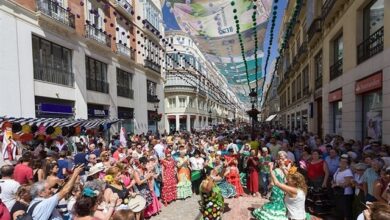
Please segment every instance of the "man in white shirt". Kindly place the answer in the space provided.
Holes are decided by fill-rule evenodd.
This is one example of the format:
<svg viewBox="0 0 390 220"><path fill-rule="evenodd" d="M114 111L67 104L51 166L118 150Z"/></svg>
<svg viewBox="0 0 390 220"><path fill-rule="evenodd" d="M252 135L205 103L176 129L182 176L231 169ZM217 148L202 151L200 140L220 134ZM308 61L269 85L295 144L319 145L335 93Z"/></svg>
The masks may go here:
<svg viewBox="0 0 390 220"><path fill-rule="evenodd" d="M16 200L16 193L20 185L18 182L12 179L14 168L12 165L3 165L0 170L2 177L0 180L0 186L2 190L0 194L0 198L6 206L8 208L9 212L14 204L15 204Z"/></svg>
<svg viewBox="0 0 390 220"><path fill-rule="evenodd" d="M226 150L229 151L231 149L233 149L234 154L237 154L239 151L237 144L236 145L234 141L231 141L228 145Z"/></svg>
<svg viewBox="0 0 390 220"><path fill-rule="evenodd" d="M165 148L163 144L162 145L160 140L157 140L157 144L154 147L154 149L157 154L159 158L163 158L164 156L164 152Z"/></svg>

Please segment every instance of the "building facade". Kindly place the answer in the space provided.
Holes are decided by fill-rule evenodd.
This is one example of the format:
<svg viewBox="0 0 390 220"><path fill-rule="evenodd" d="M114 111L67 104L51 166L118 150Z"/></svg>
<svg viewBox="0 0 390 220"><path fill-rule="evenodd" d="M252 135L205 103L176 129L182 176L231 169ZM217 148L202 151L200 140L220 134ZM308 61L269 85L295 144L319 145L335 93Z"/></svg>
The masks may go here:
<svg viewBox="0 0 390 220"><path fill-rule="evenodd" d="M390 19L390 2L385 0L331 0L319 1L306 1L299 15L299 21L294 27L294 35L289 39L288 48L282 55L286 61L277 71L282 80L278 91L281 98L281 112L284 116L284 125L289 128L296 128L299 123L302 127L303 111L308 111L308 130L321 135L330 134L341 134L344 138L360 140L369 137L390 144L390 118L385 113L390 107L390 64L386 59L390 53L390 37L385 38L390 31L390 22L384 22ZM294 54L298 40L302 36L306 37L307 52L298 52ZM287 10L287 17L291 13L293 1L290 1ZM297 88L305 97L297 101ZM294 83L299 76L301 72L301 82ZM305 91L306 86L308 90L307 95ZM308 71L308 76L303 75ZM305 81L309 82L307 87Z"/></svg>
<svg viewBox="0 0 390 220"><path fill-rule="evenodd" d="M238 121L244 118L244 113L235 108L231 105L224 103L222 97L214 96L216 92L213 92L210 83L212 83L225 93L228 98L233 102L238 103L238 100L228 86L226 81L212 64L204 56L190 36L180 31L170 31L165 33L169 44L174 45L173 49L167 48L167 61L166 81L164 89L165 97L165 113L164 117L166 130L170 132L174 131L185 130L189 131L203 129L211 125L215 125L229 121Z"/></svg>
<svg viewBox="0 0 390 220"><path fill-rule="evenodd" d="M107 1L87 0L11 0L0 2L0 27L5 31L0 35L1 43L0 52L2 56L0 60L0 98L9 102L0 108L0 114L12 117L37 117L92 118L122 118L120 124L130 132L139 133L156 130L155 124L150 116L155 109L150 97L156 96L163 101L163 77L161 65L162 49L159 36L165 36L162 23L161 2L157 0L146 0L142 2L131 0L111 0ZM163 113L164 103L160 101L158 111ZM165 128L162 120L159 124L159 129Z"/></svg>

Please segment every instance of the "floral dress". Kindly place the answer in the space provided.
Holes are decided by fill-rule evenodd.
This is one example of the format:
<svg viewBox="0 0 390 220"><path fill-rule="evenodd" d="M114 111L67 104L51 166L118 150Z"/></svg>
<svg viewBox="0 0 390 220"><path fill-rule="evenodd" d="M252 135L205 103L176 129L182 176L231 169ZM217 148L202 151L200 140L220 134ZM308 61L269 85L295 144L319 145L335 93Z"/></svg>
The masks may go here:
<svg viewBox="0 0 390 220"><path fill-rule="evenodd" d="M202 214L203 218L203 220L219 220L222 218L222 214L224 209L224 198L223 198L221 189L216 185L215 185L209 193L203 191L201 187L200 186L201 195L201 199L200 203L201 207L200 210Z"/></svg>
<svg viewBox="0 0 390 220"><path fill-rule="evenodd" d="M166 159L161 162L163 172L162 177L162 188L161 197L162 201L169 203L170 202L176 199L177 193L177 182L175 172L175 161L172 159Z"/></svg>
<svg viewBox="0 0 390 220"><path fill-rule="evenodd" d="M177 160L178 170L178 175L177 194L177 198L180 199L184 199L192 196L192 192L190 176L190 171L188 167L189 160L187 156L183 158L181 157L180 156ZM187 160L187 163L184 164L184 161Z"/></svg>
<svg viewBox="0 0 390 220"><path fill-rule="evenodd" d="M222 178L221 180L215 181L218 186L220 189L223 197L226 198L231 198L236 196L237 195L235 187L231 184L226 181L226 179ZM222 174L223 170L224 170L222 165L215 167L218 176L222 176Z"/></svg>
<svg viewBox="0 0 390 220"><path fill-rule="evenodd" d="M261 208L255 209L252 213L253 216L258 220L288 220L287 216L286 215L286 207L284 203L284 192L278 187L274 185L271 190L271 194L270 201L262 206ZM285 178L283 173L281 169L276 169L273 171L275 175L279 182L285 182Z"/></svg>

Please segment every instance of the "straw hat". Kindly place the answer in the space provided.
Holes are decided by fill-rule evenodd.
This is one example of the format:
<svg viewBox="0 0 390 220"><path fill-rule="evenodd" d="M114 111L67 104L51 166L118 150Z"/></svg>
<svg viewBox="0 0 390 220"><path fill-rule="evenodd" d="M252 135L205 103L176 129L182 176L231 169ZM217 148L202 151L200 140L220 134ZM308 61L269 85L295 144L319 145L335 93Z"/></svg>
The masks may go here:
<svg viewBox="0 0 390 220"><path fill-rule="evenodd" d="M104 163L97 163L97 164L91 167L87 175L87 176L91 176L103 171L105 168L103 164Z"/></svg>

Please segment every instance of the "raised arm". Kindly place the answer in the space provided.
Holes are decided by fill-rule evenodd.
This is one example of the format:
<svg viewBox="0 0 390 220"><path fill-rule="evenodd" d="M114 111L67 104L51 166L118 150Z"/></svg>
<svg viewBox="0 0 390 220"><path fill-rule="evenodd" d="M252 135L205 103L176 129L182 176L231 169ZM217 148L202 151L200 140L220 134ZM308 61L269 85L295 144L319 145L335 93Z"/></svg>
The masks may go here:
<svg viewBox="0 0 390 220"><path fill-rule="evenodd" d="M69 180L59 192L58 195L60 201L62 199L70 192L74 185L81 172L83 171L84 165L82 165L75 168L73 173Z"/></svg>
<svg viewBox="0 0 390 220"><path fill-rule="evenodd" d="M269 166L271 179L275 186L279 187L281 189L291 197L296 197L297 193L297 188L289 186L285 184L280 182L276 177L273 168L273 163L269 163L268 166Z"/></svg>

